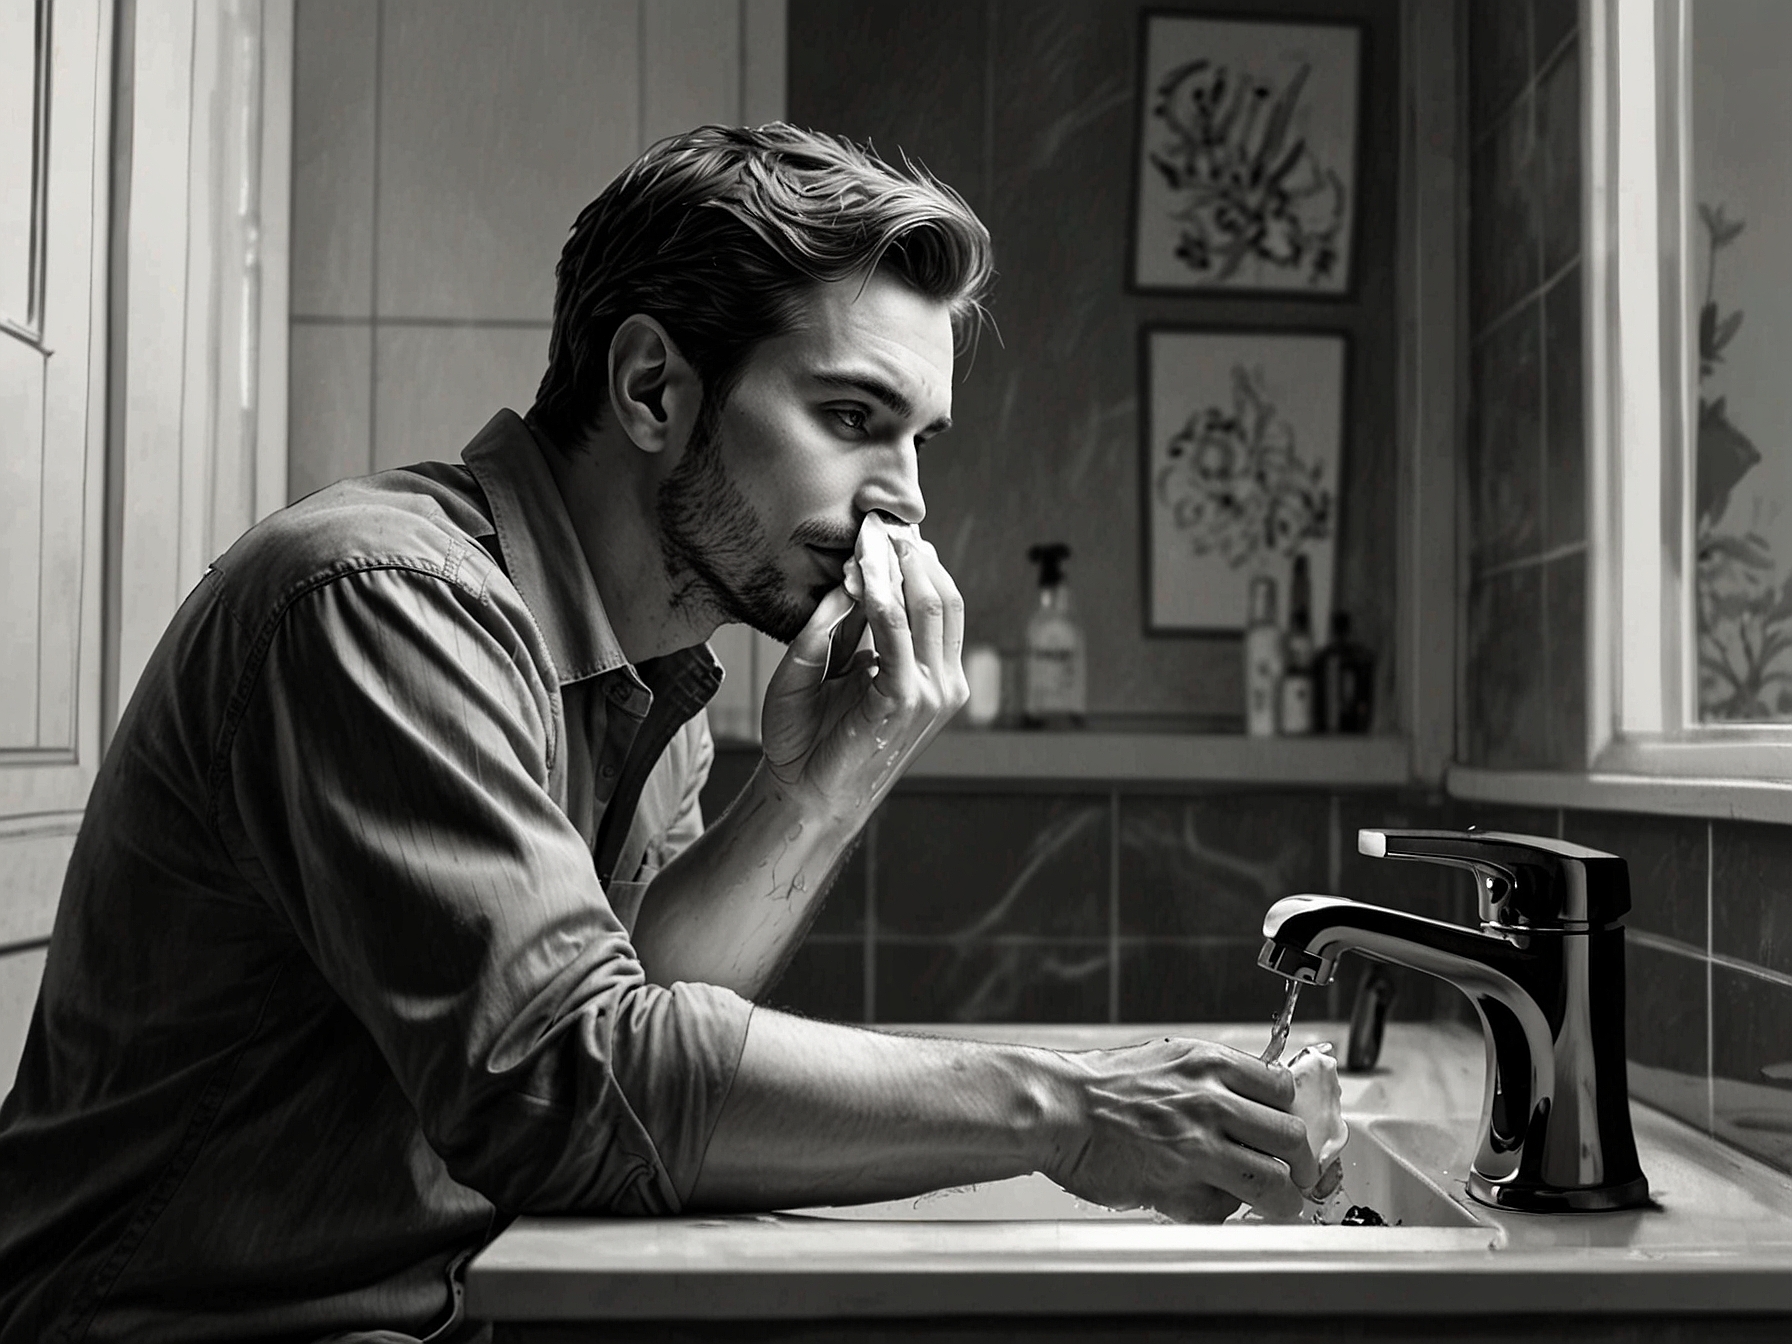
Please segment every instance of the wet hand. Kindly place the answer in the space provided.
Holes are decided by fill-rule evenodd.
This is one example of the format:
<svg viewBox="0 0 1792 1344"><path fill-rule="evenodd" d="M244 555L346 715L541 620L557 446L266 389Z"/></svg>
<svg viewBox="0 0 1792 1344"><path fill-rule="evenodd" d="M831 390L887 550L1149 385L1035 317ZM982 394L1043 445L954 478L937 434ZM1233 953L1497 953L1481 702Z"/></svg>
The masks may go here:
<svg viewBox="0 0 1792 1344"><path fill-rule="evenodd" d="M1219 1222L1244 1203L1271 1217L1297 1217L1303 1207L1302 1189L1312 1187L1319 1176L1303 1122L1291 1113L1295 1089L1288 1071L1226 1047L1192 1040L1165 1038L1138 1046L1070 1055L1084 1098L1084 1122L1046 1174L1075 1195L1114 1208L1149 1207L1178 1221Z"/></svg>
<svg viewBox="0 0 1792 1344"><path fill-rule="evenodd" d="M913 529L870 514L862 523L846 582L826 595L767 685L761 736L767 765L782 785L842 819L870 813L913 758L969 698L962 664L964 613L962 597L931 545ZM870 631L871 647L858 648L864 631Z"/></svg>

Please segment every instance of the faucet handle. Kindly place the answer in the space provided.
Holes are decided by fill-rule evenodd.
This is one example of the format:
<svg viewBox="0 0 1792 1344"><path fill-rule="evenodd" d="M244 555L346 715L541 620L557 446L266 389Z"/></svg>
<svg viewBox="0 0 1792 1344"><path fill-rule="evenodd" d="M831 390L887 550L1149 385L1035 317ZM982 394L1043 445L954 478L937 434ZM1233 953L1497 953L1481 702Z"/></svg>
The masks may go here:
<svg viewBox="0 0 1792 1344"><path fill-rule="evenodd" d="M1631 908L1627 866L1621 857L1550 837L1477 830L1362 829L1358 834L1358 850L1368 857L1419 860L1468 869L1476 875L1482 922L1507 927L1585 929L1613 925Z"/></svg>

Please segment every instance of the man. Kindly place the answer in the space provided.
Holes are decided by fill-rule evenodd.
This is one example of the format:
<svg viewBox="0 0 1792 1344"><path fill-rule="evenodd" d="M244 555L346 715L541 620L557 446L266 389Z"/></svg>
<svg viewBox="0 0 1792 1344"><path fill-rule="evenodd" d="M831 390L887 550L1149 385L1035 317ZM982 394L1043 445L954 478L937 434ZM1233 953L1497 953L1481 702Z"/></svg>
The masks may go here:
<svg viewBox="0 0 1792 1344"><path fill-rule="evenodd" d="M220 558L178 614L145 672L99 776L66 881L19 1079L0 1114L0 1339L476 1338L457 1310L460 1266L515 1213L747 1210L880 1199L1038 1170L1088 1199L1214 1220L1244 1201L1287 1214L1316 1176L1286 1070L1179 1039L1087 1055L878 1034L753 1008L803 935L853 838L911 759L964 701L962 601L932 547L920 539L919 448L949 425L955 337L974 317L991 274L988 235L960 198L914 168L894 169L847 143L774 125L757 131L707 128L656 146L580 215L561 260L549 367L527 421L501 412L453 464L430 463L328 488L258 525ZM705 830L697 801L712 752L702 711L720 676L703 642L721 621L745 621L790 644L763 706L764 758L736 804Z"/></svg>

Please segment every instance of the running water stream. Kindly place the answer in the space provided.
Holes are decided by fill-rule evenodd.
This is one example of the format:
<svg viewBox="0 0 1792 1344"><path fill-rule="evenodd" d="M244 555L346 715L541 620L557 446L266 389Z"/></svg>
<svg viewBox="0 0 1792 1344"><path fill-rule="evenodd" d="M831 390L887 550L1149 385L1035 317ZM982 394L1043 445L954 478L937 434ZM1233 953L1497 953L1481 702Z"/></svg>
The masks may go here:
<svg viewBox="0 0 1792 1344"><path fill-rule="evenodd" d="M1273 1020L1271 1038L1261 1058L1263 1062L1271 1064L1279 1062L1288 1038L1301 985L1300 981L1290 978L1286 995L1281 1008Z"/></svg>

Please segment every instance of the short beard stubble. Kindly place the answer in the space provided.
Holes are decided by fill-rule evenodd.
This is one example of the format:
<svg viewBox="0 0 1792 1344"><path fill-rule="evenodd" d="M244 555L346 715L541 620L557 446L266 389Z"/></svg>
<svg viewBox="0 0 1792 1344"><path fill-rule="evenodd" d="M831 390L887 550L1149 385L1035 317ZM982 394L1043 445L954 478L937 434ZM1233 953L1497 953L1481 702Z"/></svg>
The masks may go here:
<svg viewBox="0 0 1792 1344"><path fill-rule="evenodd" d="M707 398L681 460L657 490L656 507L663 559L672 584L674 608L684 608L700 603L713 609L726 622L742 623L787 645L801 632L828 586L821 585L804 600L791 591L759 519L725 470L720 449L720 409ZM840 544L830 536L814 538L818 544ZM798 532L813 530L806 524Z"/></svg>

